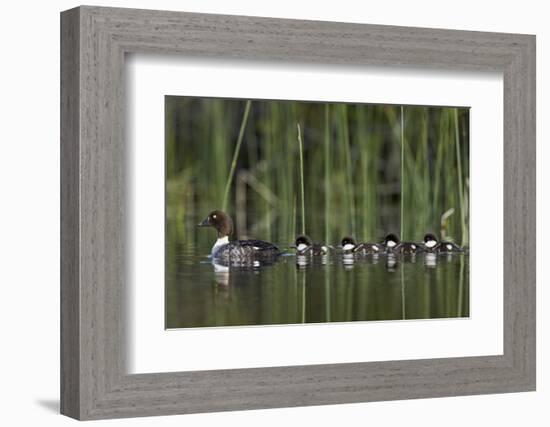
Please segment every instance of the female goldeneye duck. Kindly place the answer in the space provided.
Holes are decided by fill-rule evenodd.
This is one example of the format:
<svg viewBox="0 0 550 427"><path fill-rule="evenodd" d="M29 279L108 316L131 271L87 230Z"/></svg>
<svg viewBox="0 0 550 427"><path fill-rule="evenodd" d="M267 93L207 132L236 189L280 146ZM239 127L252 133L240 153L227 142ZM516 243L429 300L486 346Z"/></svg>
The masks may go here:
<svg viewBox="0 0 550 427"><path fill-rule="evenodd" d="M314 243L312 241L308 236L304 235L300 235L295 239L295 244L297 255L305 255L309 254L310 255L317 256L326 255L328 252L328 247L322 244Z"/></svg>
<svg viewBox="0 0 550 427"><path fill-rule="evenodd" d="M219 210L212 211L199 225L203 227L207 226L214 227L217 231L218 237L212 248L211 255L213 259L224 261L229 261L244 262L265 259L270 259L281 254L278 248L273 244L269 242L258 240L243 240L229 241L229 237L233 232L233 222L229 215Z"/></svg>
<svg viewBox="0 0 550 427"><path fill-rule="evenodd" d="M375 255L383 252L383 248L380 244L367 242L357 244L355 240L351 237L344 237L341 243L342 251L345 253L356 253L370 255Z"/></svg>
<svg viewBox="0 0 550 427"><path fill-rule="evenodd" d="M424 248L427 252L436 253L434 252L443 253L450 253L463 252L463 249L457 245L451 242L447 241L438 241L436 237L432 233L427 233L424 237Z"/></svg>

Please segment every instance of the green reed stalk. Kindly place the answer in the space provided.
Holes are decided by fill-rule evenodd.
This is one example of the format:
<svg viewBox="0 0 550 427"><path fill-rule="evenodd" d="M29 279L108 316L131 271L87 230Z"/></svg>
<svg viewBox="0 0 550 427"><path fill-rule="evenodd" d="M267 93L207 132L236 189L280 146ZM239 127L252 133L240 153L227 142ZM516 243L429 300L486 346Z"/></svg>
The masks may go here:
<svg viewBox="0 0 550 427"><path fill-rule="evenodd" d="M404 269L404 265L401 265L401 292L402 312L402 319L406 319L406 311L405 292L405 280Z"/></svg>
<svg viewBox="0 0 550 427"><path fill-rule="evenodd" d="M436 213L435 218L438 218L441 214L449 209L447 200L444 200L441 193L443 185L442 181L443 173L443 163L444 153L446 145L441 142L436 145L435 175L434 190L434 204ZM437 141L441 141L443 138L446 121L445 122L446 117L445 110L437 111L437 116L436 123L438 124L437 129ZM442 229L440 229L440 238L444 238Z"/></svg>
<svg viewBox="0 0 550 427"><path fill-rule="evenodd" d="M301 134L301 129L299 123L297 123L297 137L299 145L300 172L301 199L301 211L302 221L301 234L305 234L305 200L304 181L304 177L303 154L303 146Z"/></svg>
<svg viewBox="0 0 550 427"><path fill-rule="evenodd" d="M456 317L462 317L463 315L463 304L464 282L464 257L462 254L460 257L460 262L459 283L457 301L457 313Z"/></svg>
<svg viewBox="0 0 550 427"><path fill-rule="evenodd" d="M400 231L401 239L404 239L404 178L404 109L402 105L400 108L400 121L401 155L401 182L400 219Z"/></svg>
<svg viewBox="0 0 550 427"><path fill-rule="evenodd" d="M330 284L331 272L330 266L331 265L327 264L326 269L324 276L325 296L325 320L326 322L330 322L331 305L331 288Z"/></svg>
<svg viewBox="0 0 550 427"><path fill-rule="evenodd" d="M302 314L302 319L301 317L302 323L306 323L306 272L303 272L302 279Z"/></svg>
<svg viewBox="0 0 550 427"><path fill-rule="evenodd" d="M329 124L330 116L329 106L328 102L325 106L325 116L324 139L324 175L325 197L325 241L327 244L331 241L330 238L330 228L329 224L331 200L330 187L330 122Z"/></svg>
<svg viewBox="0 0 550 427"><path fill-rule="evenodd" d="M325 104L325 153L324 151L325 159L325 226L325 243L330 244L330 228L329 224L330 212L330 121L330 109L329 104ZM330 323L330 269L327 265L327 270L325 273L325 321Z"/></svg>
<svg viewBox="0 0 550 427"><path fill-rule="evenodd" d="M297 227L296 222L296 198L294 195L292 206L292 218L291 227L290 240L294 239L296 235L296 231Z"/></svg>
<svg viewBox="0 0 550 427"><path fill-rule="evenodd" d="M462 175L461 148L460 150L459 124L458 117L458 109L454 107L455 141L457 164L457 172L459 192L459 201L461 217L462 238L461 243L462 246L468 244L468 233L466 225L466 220L464 192L463 188Z"/></svg>
<svg viewBox="0 0 550 427"><path fill-rule="evenodd" d="M346 171L346 186L350 207L350 222L352 235L356 236L356 213L354 195L354 186L352 176L352 170L351 153L349 132L348 125L347 105L343 104L341 108L342 115L341 119L342 133L342 137L344 140Z"/></svg>
<svg viewBox="0 0 550 427"><path fill-rule="evenodd" d="M355 106L356 115L355 124L356 143L359 147L360 171L360 180L357 180L357 201L360 206L360 210L363 214L358 216L360 223L361 236L365 238L369 237L369 224L373 215L369 211L369 199L372 193L369 188L369 178L370 170L369 166L370 146L369 142L371 138L366 125L367 119L367 114L366 107L362 106Z"/></svg>
<svg viewBox="0 0 550 427"><path fill-rule="evenodd" d="M241 124L237 141L234 152L230 170L224 193L222 205L222 210L225 211L227 207L228 199L229 194L235 171L236 165L246 126L251 106L251 101L247 100Z"/></svg>
<svg viewBox="0 0 550 427"><path fill-rule="evenodd" d="M284 213L281 217L281 221L285 226L280 234L281 236L281 241L292 241L295 237L295 212L292 211L295 209L293 197L295 197L295 183L296 173L279 174L284 181L282 188L282 199L284 202L279 211ZM282 136L284 140L286 156L279 168L279 170L286 168L290 171L294 171L295 159L295 146L293 138L294 136L294 130L293 126L288 126L287 123L295 123L295 105L284 109L283 121L285 124ZM290 217L287 212L293 212Z"/></svg>
<svg viewBox="0 0 550 427"><path fill-rule="evenodd" d="M423 229L425 230L432 229L434 221L433 220L433 205L430 201L430 193L431 189L430 180L430 168L428 154L428 110L423 107L422 112L422 169L424 188L424 204L425 208Z"/></svg>

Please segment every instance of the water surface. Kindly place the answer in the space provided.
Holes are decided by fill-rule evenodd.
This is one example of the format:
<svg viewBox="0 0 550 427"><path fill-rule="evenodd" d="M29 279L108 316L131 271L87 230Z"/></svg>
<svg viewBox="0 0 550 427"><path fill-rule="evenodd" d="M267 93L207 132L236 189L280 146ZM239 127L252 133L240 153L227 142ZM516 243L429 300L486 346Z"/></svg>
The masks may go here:
<svg viewBox="0 0 550 427"><path fill-rule="evenodd" d="M189 246L173 240L166 248L166 328L175 328L286 324L464 317L469 317L469 256L465 254L431 256L419 254L414 257L392 259L385 256L344 257L337 253L312 259L298 259L290 250L273 264L254 267L228 267L214 265L208 257L210 246ZM278 246L284 248L286 243Z"/></svg>

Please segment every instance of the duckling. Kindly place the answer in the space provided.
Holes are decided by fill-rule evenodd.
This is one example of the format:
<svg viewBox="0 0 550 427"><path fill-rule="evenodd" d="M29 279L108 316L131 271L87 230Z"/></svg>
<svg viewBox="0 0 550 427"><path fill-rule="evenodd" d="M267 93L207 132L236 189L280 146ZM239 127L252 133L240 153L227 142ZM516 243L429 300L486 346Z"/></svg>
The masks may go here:
<svg viewBox="0 0 550 427"><path fill-rule="evenodd" d="M401 242L396 249L397 252L402 254L409 255L415 254L422 251L422 247L418 244L414 242Z"/></svg>
<svg viewBox="0 0 550 427"><path fill-rule="evenodd" d="M392 233L388 233L384 239L381 244L385 250L386 253L394 253L395 249L396 249L400 242L400 239L394 234Z"/></svg>
<svg viewBox="0 0 550 427"><path fill-rule="evenodd" d="M358 248L358 246L354 238L346 236L342 239L341 244L342 252L345 254L350 254L355 253Z"/></svg>
<svg viewBox="0 0 550 427"><path fill-rule="evenodd" d="M395 234L391 233L384 238L383 244L385 248L387 253L402 254L408 255L417 253L423 250L421 246L414 242L401 242L399 238Z"/></svg>
<svg viewBox="0 0 550 427"><path fill-rule="evenodd" d="M381 244L375 243L365 242L357 244L354 238L347 236L342 239L341 243L342 251L345 253L355 253L369 255L377 255L383 253L384 249Z"/></svg>
<svg viewBox="0 0 550 427"><path fill-rule="evenodd" d="M433 253L437 252L437 247L439 243L434 235L430 233L428 233L424 235L423 244L425 252L429 253Z"/></svg>
<svg viewBox="0 0 550 427"><path fill-rule="evenodd" d="M329 249L327 245L317 243L313 243L309 237L305 235L301 235L296 238L295 244L296 250L297 255L306 255L319 256L326 255Z"/></svg>
<svg viewBox="0 0 550 427"><path fill-rule="evenodd" d="M463 252L463 249L454 243L447 241L438 241L436 237L432 233L427 233L424 237L423 243L423 247L426 252L435 253L458 253Z"/></svg>

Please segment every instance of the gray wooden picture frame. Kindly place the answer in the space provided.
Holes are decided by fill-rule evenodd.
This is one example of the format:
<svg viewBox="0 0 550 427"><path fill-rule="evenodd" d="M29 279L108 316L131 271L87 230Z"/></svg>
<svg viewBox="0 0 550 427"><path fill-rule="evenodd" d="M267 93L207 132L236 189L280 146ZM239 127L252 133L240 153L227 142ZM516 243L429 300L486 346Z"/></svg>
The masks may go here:
<svg viewBox="0 0 550 427"><path fill-rule="evenodd" d="M337 23L82 6L61 13L61 413L81 420L358 402L535 390L535 36L525 35ZM126 53L176 54L185 56L267 60L322 64L406 66L453 70L490 70L504 73L504 318L503 355L416 360L128 375L126 371L126 344L125 304L127 268L126 253L126 174L124 61Z"/></svg>

